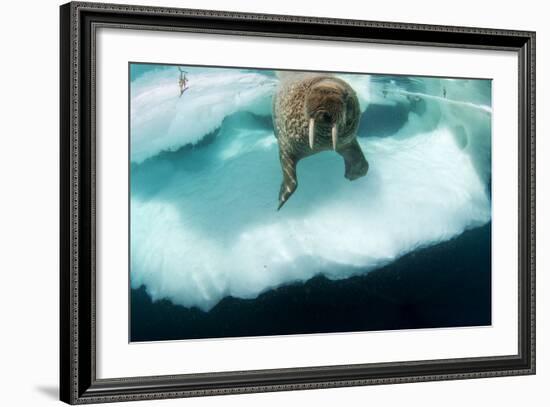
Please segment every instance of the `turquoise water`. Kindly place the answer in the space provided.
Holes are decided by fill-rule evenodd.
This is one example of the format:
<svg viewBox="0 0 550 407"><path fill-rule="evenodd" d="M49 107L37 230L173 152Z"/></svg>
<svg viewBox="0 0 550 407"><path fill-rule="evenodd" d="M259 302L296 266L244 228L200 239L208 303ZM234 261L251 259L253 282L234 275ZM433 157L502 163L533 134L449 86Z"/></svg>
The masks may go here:
<svg viewBox="0 0 550 407"><path fill-rule="evenodd" d="M333 280L342 280L382 268L419 249L446 242L469 230L491 222L490 180L491 176L491 81L378 75L340 74L358 93L362 111L358 139L371 168L366 177L350 182L344 178L344 162L335 152L324 152L302 160L298 167L299 188L281 211L277 211L281 172L271 118L271 98L279 82L276 73L268 70L186 67L189 89L180 97L177 66L133 64L130 72L131 110L130 114L131 204L131 286L135 289L142 287L153 300L167 299L174 304L209 311L227 296L250 300L275 288L321 276Z"/></svg>

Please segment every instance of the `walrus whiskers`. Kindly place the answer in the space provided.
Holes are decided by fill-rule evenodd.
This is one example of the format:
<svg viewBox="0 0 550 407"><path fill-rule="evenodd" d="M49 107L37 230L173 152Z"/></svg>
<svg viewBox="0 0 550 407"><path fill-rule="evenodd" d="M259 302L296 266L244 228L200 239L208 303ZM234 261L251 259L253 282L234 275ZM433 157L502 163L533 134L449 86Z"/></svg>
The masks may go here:
<svg viewBox="0 0 550 407"><path fill-rule="evenodd" d="M309 145L312 150L314 147L314 137L315 139L314 130L315 132L314 123L314 118L310 118L309 125Z"/></svg>
<svg viewBox="0 0 550 407"><path fill-rule="evenodd" d="M332 127L332 141L333 149L336 150L338 139L338 131L337 124L334 124Z"/></svg>

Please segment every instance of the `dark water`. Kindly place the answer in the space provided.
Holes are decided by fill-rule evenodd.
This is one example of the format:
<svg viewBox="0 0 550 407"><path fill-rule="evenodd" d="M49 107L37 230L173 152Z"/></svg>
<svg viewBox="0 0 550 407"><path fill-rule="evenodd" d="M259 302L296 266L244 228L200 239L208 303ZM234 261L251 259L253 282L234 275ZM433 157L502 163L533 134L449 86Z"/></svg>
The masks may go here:
<svg viewBox="0 0 550 407"><path fill-rule="evenodd" d="M287 285L264 293L252 301L227 297L208 312L175 305L166 300L153 303L143 287L131 291L130 341L144 341L317 333L447 327L491 325L491 223L466 232L456 238L431 247L414 251L387 266L364 275L335 281L319 276L304 283Z"/></svg>

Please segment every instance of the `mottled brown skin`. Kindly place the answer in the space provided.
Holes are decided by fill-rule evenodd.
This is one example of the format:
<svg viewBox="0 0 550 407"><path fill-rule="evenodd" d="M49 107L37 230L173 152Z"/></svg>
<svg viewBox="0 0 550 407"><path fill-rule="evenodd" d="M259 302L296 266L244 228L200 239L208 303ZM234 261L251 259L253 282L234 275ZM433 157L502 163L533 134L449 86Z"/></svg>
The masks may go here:
<svg viewBox="0 0 550 407"><path fill-rule="evenodd" d="M360 116L359 102L354 90L344 81L328 74L302 73L286 73L281 82L273 101L273 117L275 132L278 142L283 178L279 195L279 210L297 188L296 166L299 160L322 151L333 149L332 126L336 126L338 136L335 151L343 157L345 164L345 177L350 180L365 176L368 170L368 164L358 143L356 137ZM311 119L314 119L314 137L313 148L310 147L309 128Z"/></svg>

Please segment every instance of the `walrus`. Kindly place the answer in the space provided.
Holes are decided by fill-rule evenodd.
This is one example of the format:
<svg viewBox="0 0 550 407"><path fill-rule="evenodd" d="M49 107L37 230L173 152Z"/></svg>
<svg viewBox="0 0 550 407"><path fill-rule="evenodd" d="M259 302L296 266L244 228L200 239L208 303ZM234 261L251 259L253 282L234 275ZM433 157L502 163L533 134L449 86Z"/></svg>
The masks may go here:
<svg viewBox="0 0 550 407"><path fill-rule="evenodd" d="M285 204L298 186L296 168L299 160L325 150L334 150L343 157L345 165L345 177L350 181L366 175L369 165L357 141L356 134L360 117L360 108L356 93L347 82L330 74L318 73L279 73L280 83L273 99L273 120L275 132L279 147L279 155L283 178L279 194L278 211Z"/></svg>

